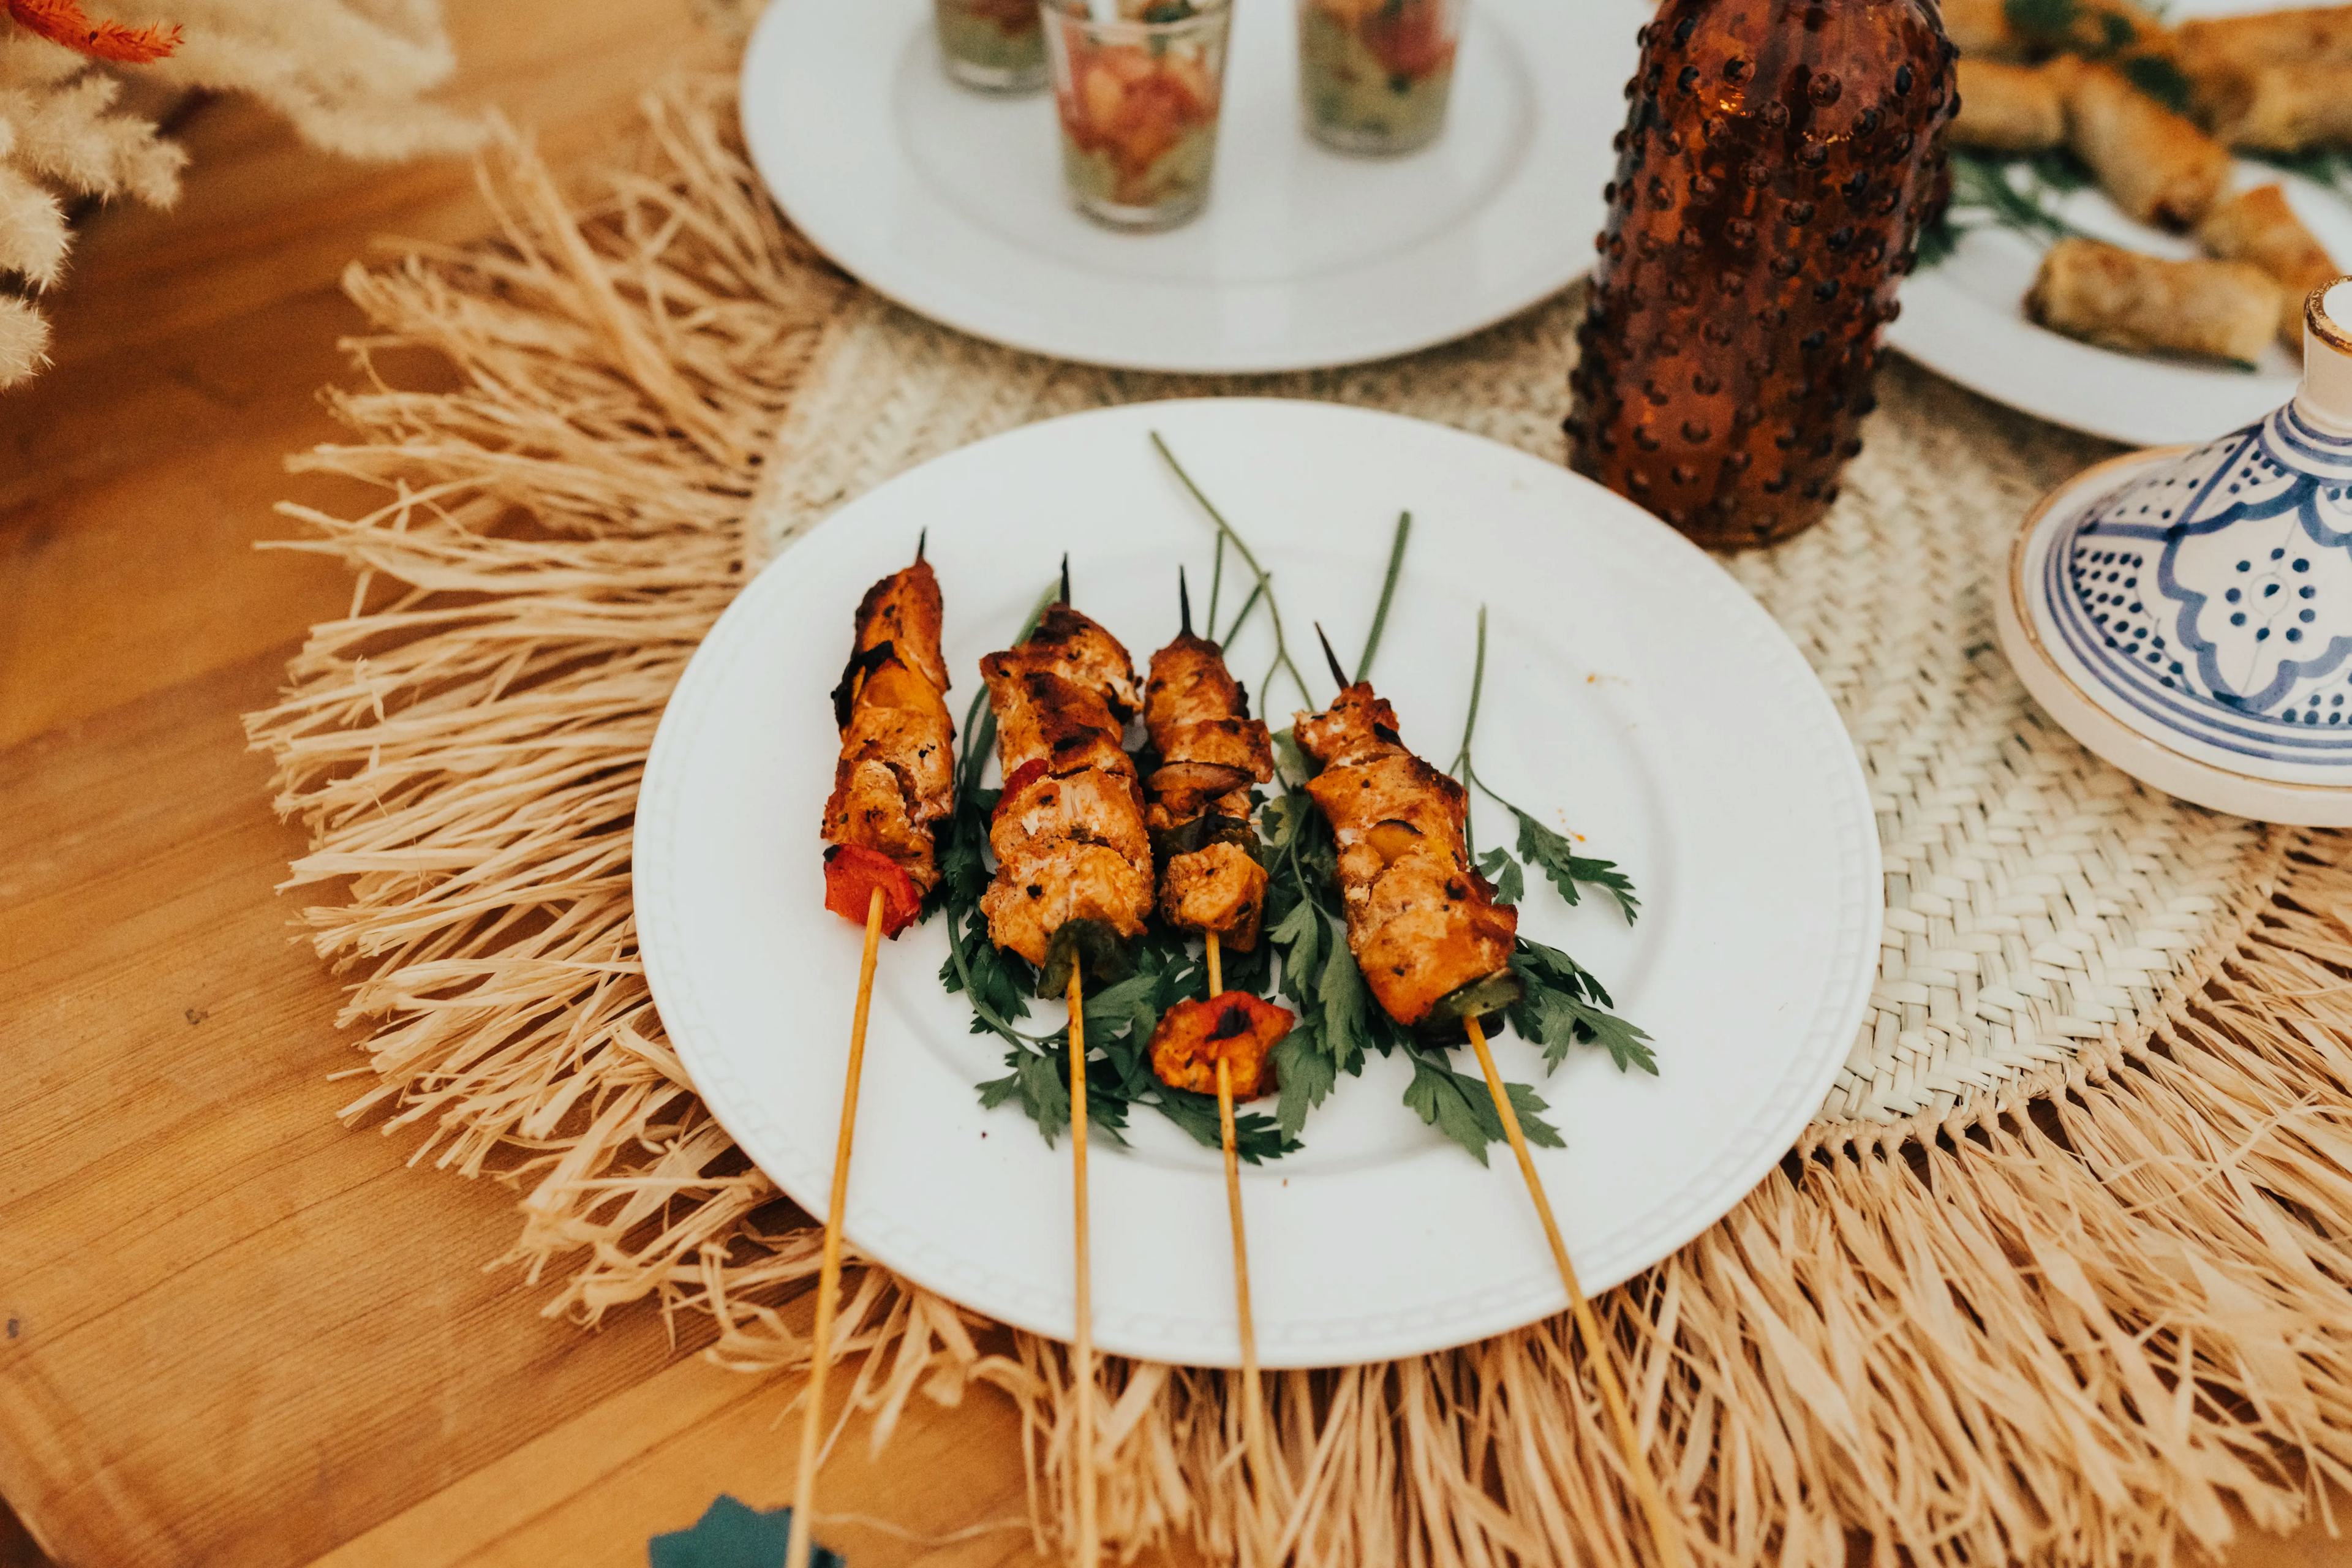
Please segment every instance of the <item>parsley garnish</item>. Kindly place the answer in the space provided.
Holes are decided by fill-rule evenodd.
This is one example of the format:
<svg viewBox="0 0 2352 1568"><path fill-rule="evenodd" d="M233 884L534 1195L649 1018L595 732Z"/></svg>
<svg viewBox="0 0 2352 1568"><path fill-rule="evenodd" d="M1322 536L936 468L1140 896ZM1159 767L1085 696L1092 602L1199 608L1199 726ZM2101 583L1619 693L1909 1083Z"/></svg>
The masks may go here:
<svg viewBox="0 0 2352 1568"><path fill-rule="evenodd" d="M1601 886L1612 895L1628 924L1637 920L1640 906L1630 879L1612 861L1577 855L1569 838L1547 827L1489 787L1475 772L1473 747L1481 702L1486 645L1486 614L1483 605L1478 616L1472 689L1463 738L1450 771L1457 780L1511 813L1518 826L1517 857L1544 872L1568 905L1580 903L1581 884ZM1524 893L1524 879L1518 864L1499 846L1476 861L1481 874L1494 883L1499 902L1516 904ZM1465 844L1470 843L1471 805L1465 800Z"/></svg>
<svg viewBox="0 0 2352 1568"><path fill-rule="evenodd" d="M1507 1136L1484 1079L1454 1070L1440 1054L1417 1050L1412 1057L1414 1077L1403 1094L1404 1103L1418 1113L1423 1121L1453 1140L1485 1164L1488 1144L1504 1141ZM1540 1115L1548 1104L1527 1084L1507 1083L1505 1088L1528 1144L1554 1149L1566 1146L1559 1131Z"/></svg>
<svg viewBox="0 0 2352 1568"><path fill-rule="evenodd" d="M2079 0L2004 0L2003 12L2008 23L2019 32L2046 39L2063 36L2072 28L2081 14Z"/></svg>
<svg viewBox="0 0 2352 1568"><path fill-rule="evenodd" d="M942 836L939 899L948 916L949 953L939 976L948 993L964 995L973 1011L972 1033L996 1035L1007 1043L1006 1075L977 1085L983 1108L1017 1102L1051 1145L1069 1124L1067 1026L1045 1034L1022 1029L1037 979L1034 966L993 944L979 901L992 879L987 855L989 820L1000 792L980 788L997 728L982 691L967 712L957 755L957 807ZM1215 1099L1169 1089L1150 1070L1148 1047L1151 1033L1165 1008L1204 989L1205 967L1180 934L1156 927L1131 944L1132 972L1085 997L1090 1124L1120 1143L1133 1106L1149 1105L1207 1147L1222 1147ZM1252 1110L1235 1115L1236 1153L1254 1164L1297 1148L1296 1133L1278 1131L1274 1117ZM1225 965L1228 983L1254 990L1263 984L1264 961L1236 953ZM1024 641L1058 589L1049 589L1013 641Z"/></svg>
<svg viewBox="0 0 2352 1568"><path fill-rule="evenodd" d="M1612 895L1629 924L1638 918L1640 904L1628 876L1612 861L1576 855L1570 841L1507 802L1501 802L1516 819L1519 829L1517 847L1519 857L1542 870L1569 905L1580 902L1580 884L1600 886ZM1517 901L1514 895L1505 897L1505 901Z"/></svg>
<svg viewBox="0 0 2352 1568"><path fill-rule="evenodd" d="M1334 839L1302 784L1313 767L1287 728L1273 735L1281 792L1260 810L1261 852L1269 874L1263 940L1253 952L1226 953L1223 976L1230 988L1280 994L1298 1018L1273 1055L1280 1093L1272 1116L1251 1110L1236 1116L1237 1151L1254 1163L1295 1150L1307 1116L1345 1075L1360 1075L1367 1052L1407 1051L1414 1071L1403 1100L1422 1120L1479 1158L1506 1134L1482 1078L1454 1070L1443 1046L1417 1038L1378 1006L1347 943ZM943 838L940 900L949 913L950 955L940 974L944 986L971 1002L975 1033L994 1033L1007 1043L1005 1075L977 1086L984 1107L1018 1103L1051 1144L1068 1123L1067 1027L1039 1035L1021 1028L1036 978L1032 965L992 946L978 901L990 884L986 832L998 793L979 787L996 730L982 693L968 713L957 759L958 806ZM1203 989L1204 966L1185 935L1157 925L1132 944L1132 971L1085 999L1090 1117L1118 1142L1133 1106L1150 1105L1208 1148L1221 1142L1214 1099L1167 1089L1150 1069L1149 1037L1167 1007ZM1511 962L1526 993L1506 1016L1555 1068L1571 1045L1599 1044L1621 1068L1656 1071L1647 1036L1620 1017L1598 980L1559 950L1520 939ZM1583 885L1606 888L1630 921L1639 910L1630 881L1612 862L1576 855L1569 839L1544 827L1479 781L1469 757L1486 663L1483 609L1470 713L1455 773L1511 813L1519 824L1519 857L1538 867L1571 904ZM1225 633L1228 639L1261 601L1266 605L1277 649L1262 690L1286 674L1309 705L1315 700L1288 653L1271 574L1155 435L1152 443L1217 527L1218 553L1211 579L1209 626L1213 631L1228 542L1253 576L1253 588ZM1382 592L1356 674L1366 679L1389 612L1412 524L1409 513L1399 517ZM1505 1085L1529 1142L1560 1147L1544 1100L1528 1084ZM1519 901L1528 883L1520 860L1497 845L1477 862L1504 903Z"/></svg>
<svg viewBox="0 0 2352 1568"><path fill-rule="evenodd" d="M1952 191L1947 206L1920 232L1916 265L1932 267L1949 258L1966 231L1979 226L2006 227L2042 246L2082 232L2056 215L2056 198L2090 183L2090 173L2071 153L2061 150L2012 159L1955 146L1948 154Z"/></svg>
<svg viewBox="0 0 2352 1568"><path fill-rule="evenodd" d="M2122 61L2119 69L2133 85L2176 113L2186 115L2190 110L2194 89L2189 78L2174 61L2158 55L2134 56Z"/></svg>
<svg viewBox="0 0 2352 1568"><path fill-rule="evenodd" d="M1521 1037L1542 1046L1548 1068L1556 1068L1571 1045L1598 1044L1607 1050L1618 1070L1639 1069L1655 1076L1658 1069L1648 1035L1612 1013L1613 1000L1594 976L1563 952L1523 937L1517 942L1512 963L1525 988L1525 997L1506 1014Z"/></svg>

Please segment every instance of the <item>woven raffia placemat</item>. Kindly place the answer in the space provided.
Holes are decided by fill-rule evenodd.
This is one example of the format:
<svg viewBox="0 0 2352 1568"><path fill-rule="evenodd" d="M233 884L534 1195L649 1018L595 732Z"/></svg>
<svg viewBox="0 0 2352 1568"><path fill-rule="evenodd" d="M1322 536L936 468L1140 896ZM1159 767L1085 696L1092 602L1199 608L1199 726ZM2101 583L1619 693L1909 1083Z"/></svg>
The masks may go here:
<svg viewBox="0 0 2352 1568"><path fill-rule="evenodd" d="M2282 1528L2352 1475L2352 884L2342 839L2224 819L2148 793L2084 753L2029 703L1994 647L1988 587L2024 506L2099 451L1895 363L1835 515L1788 546L1727 563L1797 638L1838 703L1872 780L1886 857L1888 912L1875 1005L1802 1148L1722 1224L1604 1302L1654 1458L1707 1562L1842 1563L1850 1531L1921 1561L2151 1563L2227 1535L2226 1500ZM350 1115L416 1132L418 1161L516 1184L524 1223L512 1258L582 1322L639 1303L709 1313L730 1362L789 1364L805 1349L781 1309L814 1274L814 1235L702 1110L664 1037L637 963L629 900L630 816L646 752L671 684L745 575L837 505L910 465L1008 426L1111 401L1244 389L1391 407L1559 458L1574 297L1451 347L1369 368L1234 383L1104 373L996 350L913 319L829 271L775 216L732 144L729 88L702 80L653 97L631 160L569 194L517 142L489 161L501 235L466 250L423 248L346 280L376 331L355 344L359 386L333 400L357 436L299 462L383 486L383 506L354 519L289 508L358 577L352 615L314 629L280 704L248 721L314 847L295 868L321 957L348 970L374 1079ZM1552 1322L1453 1352L1272 1380L1281 1473L1266 1482L1301 1563L1635 1563L1641 1545L1616 1457L1568 1331ZM1029 1415L1038 1531L1063 1534L1072 1394L1058 1346L979 1324L949 1304L867 1269L845 1312L866 1357L854 1395L889 1428L907 1400L992 1385ZM1218 1557L1253 1556L1228 1471L1238 1420L1226 1373L1115 1363L1107 1369L1105 1530L1122 1547L1184 1538ZM457 372L407 391L390 349L434 351Z"/></svg>

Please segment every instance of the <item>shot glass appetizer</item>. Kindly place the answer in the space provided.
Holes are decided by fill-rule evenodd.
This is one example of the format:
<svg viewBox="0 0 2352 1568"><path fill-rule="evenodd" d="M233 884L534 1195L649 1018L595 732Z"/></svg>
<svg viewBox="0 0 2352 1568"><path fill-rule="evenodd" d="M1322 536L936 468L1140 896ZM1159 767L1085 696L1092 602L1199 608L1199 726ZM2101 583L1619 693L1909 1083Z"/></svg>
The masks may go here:
<svg viewBox="0 0 2352 1568"><path fill-rule="evenodd" d="M1000 93L1027 92L1044 86L1048 79L1045 33L1037 0L934 0L935 22L943 64L951 79L982 91Z"/></svg>
<svg viewBox="0 0 2352 1568"><path fill-rule="evenodd" d="M1133 229L1166 228L1196 216L1207 200L1214 159L1231 14L1231 0L1097 0L1100 14L1085 0L1044 0L1066 184L1079 210L1109 226Z"/></svg>
<svg viewBox="0 0 2352 1568"><path fill-rule="evenodd" d="M1313 137L1339 152L1391 156L1423 148L1438 135L1445 119L1465 0L1298 0L1301 98L1306 125Z"/></svg>

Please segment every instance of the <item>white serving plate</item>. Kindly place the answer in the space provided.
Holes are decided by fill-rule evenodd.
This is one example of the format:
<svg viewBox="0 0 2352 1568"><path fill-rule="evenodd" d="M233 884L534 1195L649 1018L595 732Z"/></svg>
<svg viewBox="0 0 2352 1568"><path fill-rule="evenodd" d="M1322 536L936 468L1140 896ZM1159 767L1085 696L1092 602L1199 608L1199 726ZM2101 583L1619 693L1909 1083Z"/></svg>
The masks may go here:
<svg viewBox="0 0 2352 1568"><path fill-rule="evenodd" d="M664 1023L713 1114L787 1193L821 1213L829 1184L860 931L822 910L818 821L837 744L828 700L863 589L908 560L922 530L943 584L956 712L977 688L976 659L1011 638L1067 549L1078 603L1127 640L1139 662L1174 632L1177 567L1206 583L1213 534L1146 442L1160 430L1267 562L1294 637L1318 620L1349 650L1363 638L1396 510L1412 508L1417 530L1375 676L1419 749L1450 759L1464 718L1478 606L1492 616L1479 768L1502 792L1628 867L1646 903L1631 929L1597 896L1570 910L1540 883L1524 900L1525 930L1579 955L1657 1041L1661 1077L1629 1077L1584 1050L1547 1080L1531 1046L1497 1041L1506 1076L1538 1084L1569 1144L1537 1157L1588 1289L1604 1289L1663 1258L1725 1214L1791 1147L1851 1047L1871 989L1882 919L1878 847L1864 780L1829 700L1785 635L1714 562L1654 518L1568 470L1450 428L1330 405L1236 399L1127 406L1034 425L929 462L839 510L745 589L697 654L659 727L636 817L635 901L645 960ZM1266 1365L1342 1364L1465 1343L1557 1312L1565 1298L1508 1154L1483 1167L1400 1104L1407 1065L1378 1058L1315 1113L1299 1152L1244 1172L1259 1344ZM935 980L947 945L937 918L883 951L845 1224L854 1246L907 1277L996 1319L1062 1339L1072 1333L1071 1162L1012 1106L982 1110L972 1085L1001 1074L1001 1048ZM1096 1338L1107 1350L1175 1363L1234 1365L1238 1355L1221 1163L1153 1113L1139 1110L1128 1150L1098 1139L1091 1164ZM1235 669L1258 691L1271 652L1262 612L1234 649ZM1483 841L1508 825L1482 806Z"/></svg>
<svg viewBox="0 0 2352 1568"><path fill-rule="evenodd" d="M1217 169L1208 211L1187 226L1154 236L1114 233L1079 216L1064 196L1051 95L993 99L951 84L940 68L928 0L774 0L743 62L741 105L746 139L761 175L789 217L830 258L879 292L946 325L1016 347L1087 363L1175 372L1271 372L1370 361L1464 336L1548 297L1583 272L1605 214L1601 198L1646 7L1640 0L1471 0L1449 125L1431 148L1393 161L1346 158L1313 144L1297 123L1294 0L1255 0L1237 5Z"/></svg>
<svg viewBox="0 0 2352 1568"><path fill-rule="evenodd" d="M2293 396L2300 369L2300 356L2274 342L2252 373L2206 363L2126 353L2082 342L2032 323L2021 306L2040 262L2042 247L2013 232L1987 227L1963 237L1953 258L1905 281L1900 316L1885 330L1888 345L1979 394L2054 423L2137 447L2202 442L2260 418ZM2240 161L2235 189L2279 181L2295 209L2343 268L2352 269L2352 204L2335 192L2258 162ZM2096 237L2150 254L2184 259L2203 254L2194 240L2128 219L2095 188L2070 194L2056 208L2064 220ZM2171 19L2275 8L2272 0L2180 0L2167 11Z"/></svg>

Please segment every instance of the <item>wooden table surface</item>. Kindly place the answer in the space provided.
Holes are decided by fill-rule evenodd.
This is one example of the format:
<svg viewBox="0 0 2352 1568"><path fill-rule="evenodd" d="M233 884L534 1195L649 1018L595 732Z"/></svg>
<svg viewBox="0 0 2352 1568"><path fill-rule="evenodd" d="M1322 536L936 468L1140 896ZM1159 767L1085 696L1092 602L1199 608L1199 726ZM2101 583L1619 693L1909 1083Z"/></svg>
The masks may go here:
<svg viewBox="0 0 2352 1568"><path fill-rule="evenodd" d="M306 153L268 115L226 100L205 105L184 133L194 163L178 212L110 211L88 224L55 310L57 366L0 404L0 1561L128 1568L162 1563L643 1563L648 1535L688 1525L719 1490L770 1507L788 1495L796 1425L781 1422L793 1384L714 1370L649 1312L623 1313L593 1334L537 1315L544 1292L491 1266L517 1229L509 1191L404 1165L408 1144L339 1126L352 1041L332 1026L341 990L297 942L273 885L301 842L265 807L266 765L245 749L237 715L267 702L307 624L341 612L350 586L336 566L251 546L289 531L269 508L289 495L331 503L324 484L284 476L283 455L334 436L313 395L344 373L334 340L361 325L334 280L380 235L462 239L487 223L463 164L362 168ZM457 7L465 103L497 104L564 162L626 132L635 91L668 68L712 56L680 0L506 0ZM919 1405L879 1465L854 1428L824 1478L827 1510L879 1517L930 1540L1022 1515L1018 1426L1002 1401L979 1396L951 1413ZM995 1563L1031 1556L1025 1531L990 1530L942 1547L845 1521L822 1532L857 1563ZM2315 1533L2242 1546L2236 1567L2352 1562Z"/></svg>

